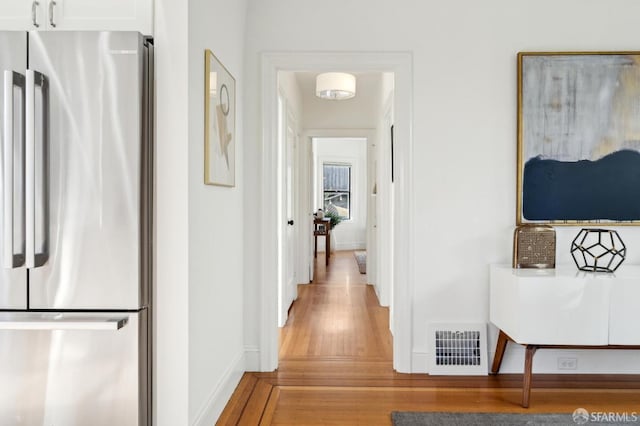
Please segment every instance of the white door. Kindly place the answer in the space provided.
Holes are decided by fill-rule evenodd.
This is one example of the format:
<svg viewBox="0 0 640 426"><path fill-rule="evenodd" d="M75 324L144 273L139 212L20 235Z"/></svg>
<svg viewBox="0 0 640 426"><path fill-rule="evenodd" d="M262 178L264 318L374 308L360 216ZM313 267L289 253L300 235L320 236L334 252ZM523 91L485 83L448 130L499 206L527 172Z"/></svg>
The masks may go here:
<svg viewBox="0 0 640 426"><path fill-rule="evenodd" d="M285 289L284 293L285 299L285 308L288 308L297 296L297 292L295 274L295 264L296 260L295 253L295 232L294 211L295 195L294 164L296 141L297 137L293 117L288 112L286 123L286 138L285 142L286 146L285 153L285 201L286 215L288 226L286 227L285 276Z"/></svg>
<svg viewBox="0 0 640 426"><path fill-rule="evenodd" d="M278 195L279 208L278 217L278 327L284 326L286 322L289 308L297 296L295 269L296 255L295 257L296 231L298 224L294 222L295 188L296 181L294 176L295 152L297 137L295 122L293 116L288 108L286 98L281 95L278 99L278 152L279 161L278 168L278 180L279 184Z"/></svg>

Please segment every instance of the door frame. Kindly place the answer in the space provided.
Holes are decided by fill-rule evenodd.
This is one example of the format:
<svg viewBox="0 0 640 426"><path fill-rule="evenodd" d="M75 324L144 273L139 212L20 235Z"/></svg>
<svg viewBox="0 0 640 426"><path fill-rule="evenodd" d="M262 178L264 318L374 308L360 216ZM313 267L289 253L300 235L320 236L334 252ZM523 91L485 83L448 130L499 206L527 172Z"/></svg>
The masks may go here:
<svg viewBox="0 0 640 426"><path fill-rule="evenodd" d="M393 72L395 77L394 98L395 121L394 126L394 162L403 167L395 167L394 196L394 248L393 253L394 307L391 320L394 325L393 348L393 367L397 372L412 373L413 301L414 272L412 255L414 245L413 195L412 83L413 79L412 64L413 60L411 52L387 52L381 53L359 52L281 52L261 54L262 133L261 138L261 171L260 246L262 255L260 269L260 371L271 371L277 369L279 342L277 298L278 264L277 230L273 225L277 220L279 206L277 200L278 179L277 108L279 71L332 71L340 69L356 72Z"/></svg>

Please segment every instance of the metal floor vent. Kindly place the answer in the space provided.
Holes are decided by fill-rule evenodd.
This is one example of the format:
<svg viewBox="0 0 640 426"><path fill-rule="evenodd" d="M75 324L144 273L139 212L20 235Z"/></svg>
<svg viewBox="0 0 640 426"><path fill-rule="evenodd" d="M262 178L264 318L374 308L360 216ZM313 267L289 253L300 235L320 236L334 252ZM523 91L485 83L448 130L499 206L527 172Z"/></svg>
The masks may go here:
<svg viewBox="0 0 640 426"><path fill-rule="evenodd" d="M429 329L429 374L436 375L484 375L488 374L487 363L486 336L486 324L430 324Z"/></svg>

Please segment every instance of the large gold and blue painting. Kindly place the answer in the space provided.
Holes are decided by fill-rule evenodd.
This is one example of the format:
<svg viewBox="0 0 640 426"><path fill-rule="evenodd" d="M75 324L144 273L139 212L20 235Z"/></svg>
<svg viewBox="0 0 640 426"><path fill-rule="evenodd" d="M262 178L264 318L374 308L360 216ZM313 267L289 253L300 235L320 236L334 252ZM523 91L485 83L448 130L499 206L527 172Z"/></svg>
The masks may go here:
<svg viewBox="0 0 640 426"><path fill-rule="evenodd" d="M518 162L517 223L584 224L640 224L640 52L614 52L610 53L518 53Z"/></svg>

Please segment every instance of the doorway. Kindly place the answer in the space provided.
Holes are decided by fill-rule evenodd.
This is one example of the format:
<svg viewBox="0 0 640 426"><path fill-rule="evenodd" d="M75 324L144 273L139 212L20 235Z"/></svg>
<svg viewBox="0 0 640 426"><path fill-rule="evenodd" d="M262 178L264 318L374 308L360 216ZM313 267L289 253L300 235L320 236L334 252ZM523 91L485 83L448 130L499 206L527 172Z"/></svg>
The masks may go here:
<svg viewBox="0 0 640 426"><path fill-rule="evenodd" d="M311 137L312 164L310 170L312 177L310 190L311 200L309 211L315 212L321 209L325 215L331 215L333 225L330 232L331 252L346 250L367 251L367 228L371 226L368 214L368 199L372 185L368 180L368 145L370 141L365 137ZM327 252L326 241L320 238L317 245L317 252ZM311 272L310 281L314 281L315 276L312 258L309 262ZM316 244L314 240L314 256Z"/></svg>
<svg viewBox="0 0 640 426"><path fill-rule="evenodd" d="M350 70L357 72L392 72L395 76L394 108L396 115L394 122L395 134L394 157L396 164L403 164L395 170L393 198L389 200L389 205L396 213L389 225L393 231L393 240L388 242L393 254L387 261L391 266L393 281L399 284L393 287L392 321L394 325L393 354L393 365L398 372L411 372L412 303L411 298L413 283L411 257L413 219L410 196L412 184L411 137L411 55L407 53L392 53L370 54L365 53L321 54L272 53L263 55L263 72L262 76L263 98L262 213L261 247L263 254L261 281L262 287L261 303L260 370L271 371L278 367L278 331L277 324L278 310L276 301L278 292L279 260L282 250L273 250L274 241L283 242L282 234L270 224L276 223L281 207L277 198L279 183L277 172L279 154L277 140L278 82L278 72L284 70L328 71L337 69ZM293 221L300 224L299 229L311 229L311 213L300 211Z"/></svg>

